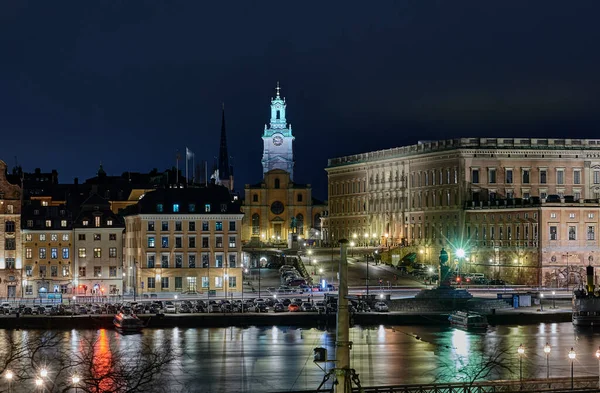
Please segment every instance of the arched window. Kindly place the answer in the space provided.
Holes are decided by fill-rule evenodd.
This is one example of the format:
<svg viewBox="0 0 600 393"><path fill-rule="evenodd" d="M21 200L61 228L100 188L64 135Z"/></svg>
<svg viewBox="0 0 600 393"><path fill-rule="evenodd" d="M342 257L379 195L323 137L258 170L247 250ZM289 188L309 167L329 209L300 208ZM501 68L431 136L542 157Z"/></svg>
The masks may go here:
<svg viewBox="0 0 600 393"><path fill-rule="evenodd" d="M277 110L276 113L276 119L280 119L280 110Z"/></svg>
<svg viewBox="0 0 600 393"><path fill-rule="evenodd" d="M259 235L260 231L260 218L258 214L256 213L252 215L252 235Z"/></svg>
<svg viewBox="0 0 600 393"><path fill-rule="evenodd" d="M279 189L280 187L280 179L276 178L274 181L274 187L275 189Z"/></svg>
<svg viewBox="0 0 600 393"><path fill-rule="evenodd" d="M296 221L297 231L298 234L303 235L304 233L304 219L303 215L299 213L296 217Z"/></svg>

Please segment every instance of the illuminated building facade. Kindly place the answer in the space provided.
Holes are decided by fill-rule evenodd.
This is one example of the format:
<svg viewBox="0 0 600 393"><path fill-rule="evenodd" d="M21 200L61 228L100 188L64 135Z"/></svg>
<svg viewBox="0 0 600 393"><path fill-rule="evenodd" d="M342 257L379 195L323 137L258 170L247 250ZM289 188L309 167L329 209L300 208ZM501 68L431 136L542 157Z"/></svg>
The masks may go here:
<svg viewBox="0 0 600 393"><path fill-rule="evenodd" d="M328 239L352 238L367 239L372 244L413 247L428 262L436 262L442 246L451 252L461 247L467 250L467 259L459 262L470 269L486 272L488 277L497 277L511 281L566 286L566 279L560 280L561 272L576 260L580 266L598 260L591 253L593 247L598 247L596 218L598 214L600 194L600 140L529 138L462 138L450 140L420 142L415 145L330 159L327 167L329 200Z"/></svg>
<svg viewBox="0 0 600 393"><path fill-rule="evenodd" d="M97 194L93 194L81 204L76 217L73 222L73 245L75 265L74 272L74 293L81 295L94 295L117 296L123 294L123 238L124 224L123 219L111 210L109 201L101 197Z"/></svg>
<svg viewBox="0 0 600 393"><path fill-rule="evenodd" d="M293 149L294 138L291 127L286 121L286 102L280 95L280 89L278 83L275 98L271 100L271 118L269 126L265 125L263 136L263 180L259 183L252 185L246 183L245 188L243 231L243 240L254 244L265 243L287 243L289 235L295 232L302 240L310 242L317 242L321 240L320 226L320 218L326 209L326 205L312 197L312 188L310 184L300 184L293 181L294 158Z"/></svg>
<svg viewBox="0 0 600 393"><path fill-rule="evenodd" d="M137 294L154 294L200 293L207 294L210 289L220 296L241 292L242 288L241 214L239 205L233 202L227 187L211 185L205 188L166 188L146 193L135 206L131 206L125 213L126 233L124 246L126 291L132 294L134 284Z"/></svg>
<svg viewBox="0 0 600 393"><path fill-rule="evenodd" d="M2 250L2 255L0 258L0 297L8 298L20 297L22 293L24 280L21 275L22 259L21 220L21 189L18 185L12 184L6 179L6 164L0 160L0 216L3 220L0 224L0 250Z"/></svg>

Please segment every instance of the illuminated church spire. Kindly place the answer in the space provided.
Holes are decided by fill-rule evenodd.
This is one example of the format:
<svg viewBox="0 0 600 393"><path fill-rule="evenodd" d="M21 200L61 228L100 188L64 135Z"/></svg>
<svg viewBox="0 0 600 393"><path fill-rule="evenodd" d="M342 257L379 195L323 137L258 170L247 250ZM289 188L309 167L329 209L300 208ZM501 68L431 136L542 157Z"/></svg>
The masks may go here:
<svg viewBox="0 0 600 393"><path fill-rule="evenodd" d="M291 125L286 122L286 110L287 106L285 98L281 98L279 81L277 82L276 91L276 97L271 99L270 111L271 113L269 126L265 125L262 138L264 142L263 159L262 158L263 170L263 174L274 169L281 169L289 173L291 179L293 175L294 160L293 153L293 144L294 138Z"/></svg>

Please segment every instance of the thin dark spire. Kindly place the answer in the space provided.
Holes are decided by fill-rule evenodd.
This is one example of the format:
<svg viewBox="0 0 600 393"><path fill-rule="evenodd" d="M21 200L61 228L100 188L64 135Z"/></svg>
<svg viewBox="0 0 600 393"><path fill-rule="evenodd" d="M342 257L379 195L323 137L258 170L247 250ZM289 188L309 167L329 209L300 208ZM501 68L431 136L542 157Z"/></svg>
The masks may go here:
<svg viewBox="0 0 600 393"><path fill-rule="evenodd" d="M229 156L228 152L227 143L226 132L225 115L224 102L222 105L222 118L221 133L220 144L218 165L219 175L219 180L229 180L230 176Z"/></svg>

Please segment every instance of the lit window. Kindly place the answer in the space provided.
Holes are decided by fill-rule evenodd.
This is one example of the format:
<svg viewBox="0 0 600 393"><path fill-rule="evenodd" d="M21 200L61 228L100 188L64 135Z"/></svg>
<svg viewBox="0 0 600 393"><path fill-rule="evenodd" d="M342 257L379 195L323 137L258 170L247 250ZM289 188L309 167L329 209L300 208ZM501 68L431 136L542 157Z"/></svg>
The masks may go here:
<svg viewBox="0 0 600 393"><path fill-rule="evenodd" d="M46 223L46 227L51 227L52 225L52 221L50 220L46 220L45 223Z"/></svg>
<svg viewBox="0 0 600 393"><path fill-rule="evenodd" d="M153 237L148 237L147 247L150 248L154 248L155 246L155 237L151 236Z"/></svg>
<svg viewBox="0 0 600 393"><path fill-rule="evenodd" d="M109 257L112 258L116 258L117 256L117 249L116 247L113 247L109 248Z"/></svg>
<svg viewBox="0 0 600 393"><path fill-rule="evenodd" d="M556 218L557 217L556 213L551 213L550 216L552 218Z"/></svg>
<svg viewBox="0 0 600 393"><path fill-rule="evenodd" d="M575 217L575 213L569 213L569 217L570 219L574 219Z"/></svg>
<svg viewBox="0 0 600 393"><path fill-rule="evenodd" d="M58 241L58 235L56 234L51 234L51 241Z"/></svg>
<svg viewBox="0 0 600 393"><path fill-rule="evenodd" d="M163 204L157 204L157 205L156 209L158 213L163 212Z"/></svg>
<svg viewBox="0 0 600 393"><path fill-rule="evenodd" d="M56 248L51 248L51 259L58 259L58 249Z"/></svg>
<svg viewBox="0 0 600 393"><path fill-rule="evenodd" d="M100 241L101 239L101 234L94 234L94 241Z"/></svg>
<svg viewBox="0 0 600 393"><path fill-rule="evenodd" d="M32 241L32 234L27 234L26 237L26 241Z"/></svg>
<svg viewBox="0 0 600 393"><path fill-rule="evenodd" d="M179 212L179 204L173 204L173 212Z"/></svg>
<svg viewBox="0 0 600 393"><path fill-rule="evenodd" d="M588 217L589 219L593 219L594 217L594 213L588 213Z"/></svg>
<svg viewBox="0 0 600 393"><path fill-rule="evenodd" d="M218 231L222 231L223 229L222 223L221 221L217 221L215 224L215 230Z"/></svg>
<svg viewBox="0 0 600 393"><path fill-rule="evenodd" d="M26 248L26 259L32 259L32 256L33 252L32 248Z"/></svg>
<svg viewBox="0 0 600 393"><path fill-rule="evenodd" d="M107 226L112 226L113 224L113 223L112 219L108 219L107 222Z"/></svg>
<svg viewBox="0 0 600 393"><path fill-rule="evenodd" d="M42 201L42 206L48 206L48 201Z"/></svg>
<svg viewBox="0 0 600 393"><path fill-rule="evenodd" d="M94 248L94 258L101 258L101 248Z"/></svg>
<svg viewBox="0 0 600 393"><path fill-rule="evenodd" d="M69 234L63 234L62 236L62 240L64 241L68 241L69 239Z"/></svg>
<svg viewBox="0 0 600 393"><path fill-rule="evenodd" d="M69 248L63 248L62 251L62 258L65 259L69 259Z"/></svg>
<svg viewBox="0 0 600 393"><path fill-rule="evenodd" d="M576 240L576 227L574 226L569 226L568 229L568 236L569 240Z"/></svg>
<svg viewBox="0 0 600 393"><path fill-rule="evenodd" d="M81 258L85 258L86 256L86 248L79 248L78 251L78 256Z"/></svg>
<svg viewBox="0 0 600 393"><path fill-rule="evenodd" d="M87 219L85 220L82 221L83 226L89 226L89 222Z"/></svg>
<svg viewBox="0 0 600 393"><path fill-rule="evenodd" d="M101 218L100 216L96 216L95 218L94 216L95 227L100 227L101 225Z"/></svg>
<svg viewBox="0 0 600 393"><path fill-rule="evenodd" d="M46 234L40 234L39 236L39 240L42 241L46 241Z"/></svg>
<svg viewBox="0 0 600 393"><path fill-rule="evenodd" d="M209 204L205 204L205 212L210 212L211 210L211 205Z"/></svg>

